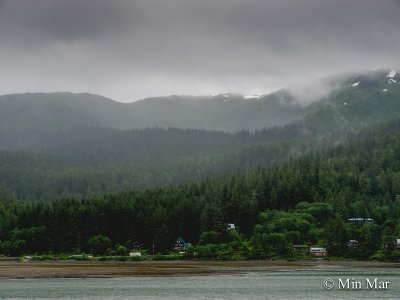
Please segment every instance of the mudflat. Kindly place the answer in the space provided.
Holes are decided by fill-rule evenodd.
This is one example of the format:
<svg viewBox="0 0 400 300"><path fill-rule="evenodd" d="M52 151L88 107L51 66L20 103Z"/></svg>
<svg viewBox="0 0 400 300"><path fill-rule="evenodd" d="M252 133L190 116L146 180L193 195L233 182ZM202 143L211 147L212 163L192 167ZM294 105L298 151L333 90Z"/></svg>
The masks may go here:
<svg viewBox="0 0 400 300"><path fill-rule="evenodd" d="M56 261L38 262L3 262L0 262L0 278L88 278L142 276L182 276L205 275L244 274L251 271L258 270L283 270L287 269L324 268L400 268L400 263L369 262L355 261L300 261L296 262L278 261L243 261L225 262L203 261L152 261L130 262L60 262Z"/></svg>

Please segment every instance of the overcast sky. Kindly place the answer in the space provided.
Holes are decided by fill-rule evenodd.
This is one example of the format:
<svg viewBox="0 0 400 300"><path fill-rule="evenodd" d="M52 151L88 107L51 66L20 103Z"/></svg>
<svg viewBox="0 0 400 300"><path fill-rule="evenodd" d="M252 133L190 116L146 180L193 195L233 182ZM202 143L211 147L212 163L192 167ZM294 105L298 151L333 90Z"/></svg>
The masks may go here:
<svg viewBox="0 0 400 300"><path fill-rule="evenodd" d="M263 94L289 85L303 83L316 78L351 71L399 66L400 44L400 1L392 0L173 0L0 0L0 94L19 92L54 91L90 92L104 95L120 101L129 102L146 97L176 94L213 94L232 92L246 94Z"/></svg>

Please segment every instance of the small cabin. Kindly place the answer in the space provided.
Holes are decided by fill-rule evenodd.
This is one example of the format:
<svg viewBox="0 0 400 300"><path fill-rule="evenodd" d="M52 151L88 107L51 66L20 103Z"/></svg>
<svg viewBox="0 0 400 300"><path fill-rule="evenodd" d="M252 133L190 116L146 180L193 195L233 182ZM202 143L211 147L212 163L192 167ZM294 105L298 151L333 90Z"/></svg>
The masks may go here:
<svg viewBox="0 0 400 300"><path fill-rule="evenodd" d="M357 225L362 225L367 223L372 224L376 221L373 220L375 219L369 218L354 217L350 218L348 220L349 223Z"/></svg>
<svg viewBox="0 0 400 300"><path fill-rule="evenodd" d="M141 252L130 252L129 255L131 257L140 257L141 256Z"/></svg>
<svg viewBox="0 0 400 300"><path fill-rule="evenodd" d="M235 225L232 223L227 223L229 224L225 224L227 225L227 229L230 230L234 230L235 229Z"/></svg>
<svg viewBox="0 0 400 300"><path fill-rule="evenodd" d="M347 242L347 246L351 248L352 247L357 247L359 246L359 242L356 240L350 240Z"/></svg>
<svg viewBox="0 0 400 300"><path fill-rule="evenodd" d="M192 244L185 241L182 237L178 237L175 243L175 244L174 250L181 252L183 252L188 248L192 246Z"/></svg>
<svg viewBox="0 0 400 300"><path fill-rule="evenodd" d="M310 254L314 256L325 256L327 255L327 251L326 248L315 247L311 247L310 250Z"/></svg>

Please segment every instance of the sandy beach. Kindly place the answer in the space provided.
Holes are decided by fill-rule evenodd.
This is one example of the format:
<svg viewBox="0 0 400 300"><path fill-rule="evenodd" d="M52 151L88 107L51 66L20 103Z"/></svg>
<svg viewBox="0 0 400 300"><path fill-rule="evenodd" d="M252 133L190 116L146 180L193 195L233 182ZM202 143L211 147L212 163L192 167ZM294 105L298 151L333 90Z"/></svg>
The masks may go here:
<svg viewBox="0 0 400 300"><path fill-rule="evenodd" d="M145 276L180 276L209 275L244 274L256 270L277 270L298 269L317 268L321 269L338 268L400 268L400 263L394 263L371 262L349 261L314 261L298 262L276 261L246 261L224 262L196 261L157 261L129 262L58 262L51 261L47 262L0 262L0 278L87 278Z"/></svg>

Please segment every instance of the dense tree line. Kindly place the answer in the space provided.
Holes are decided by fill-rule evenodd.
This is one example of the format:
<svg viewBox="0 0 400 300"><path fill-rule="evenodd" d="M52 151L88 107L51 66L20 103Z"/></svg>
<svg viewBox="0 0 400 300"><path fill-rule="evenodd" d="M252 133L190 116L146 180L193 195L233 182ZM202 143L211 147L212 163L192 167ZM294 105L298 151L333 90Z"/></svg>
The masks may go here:
<svg viewBox="0 0 400 300"><path fill-rule="evenodd" d="M129 190L136 188L146 188L166 184L175 184L210 177L215 177L265 166L272 162L300 155L311 149L328 144L329 139L320 142L320 137L302 123L298 123L276 128L260 130L254 132L242 131L235 134L202 130L180 129L173 128L165 129L159 128L124 131L101 128L87 128L56 130L40 130L35 134L21 137L22 146L15 140L8 143L20 151L7 149L7 143L4 139L0 145L4 150L0 152L0 196L5 198L40 200L53 200L67 197L82 198ZM16 138L15 133L8 133L11 137Z"/></svg>
<svg viewBox="0 0 400 300"><path fill-rule="evenodd" d="M110 248L120 244L130 249L134 242L142 243L143 247L150 250L154 244L156 252L170 252L173 248L175 239L180 235L197 246L187 252L189 257L206 258L262 258L293 255L292 244L317 245L327 247L330 254L344 257L399 259L399 253L390 247L400 235L400 121L387 125L365 130L361 134L350 136L350 143L342 144L328 150L311 152L297 159L292 159L240 175L233 175L220 179L211 179L175 186L167 186L114 194L85 200L65 199L49 203L39 202L2 200L0 206L0 252L12 255L28 253L93 251L93 243L109 243ZM371 218L375 221L355 225L348 222L349 217ZM357 240L358 244L355 248L347 246L348 240ZM237 230L227 230L226 223L234 223Z"/></svg>

